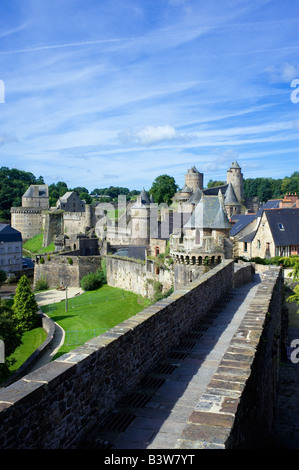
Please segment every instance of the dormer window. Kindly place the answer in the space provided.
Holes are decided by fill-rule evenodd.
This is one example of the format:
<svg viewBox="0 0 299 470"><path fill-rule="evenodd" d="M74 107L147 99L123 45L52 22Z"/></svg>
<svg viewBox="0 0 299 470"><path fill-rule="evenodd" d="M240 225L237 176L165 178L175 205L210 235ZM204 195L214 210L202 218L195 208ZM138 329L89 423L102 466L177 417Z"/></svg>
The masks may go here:
<svg viewBox="0 0 299 470"><path fill-rule="evenodd" d="M282 223L278 223L278 226L279 230L284 231L285 229Z"/></svg>

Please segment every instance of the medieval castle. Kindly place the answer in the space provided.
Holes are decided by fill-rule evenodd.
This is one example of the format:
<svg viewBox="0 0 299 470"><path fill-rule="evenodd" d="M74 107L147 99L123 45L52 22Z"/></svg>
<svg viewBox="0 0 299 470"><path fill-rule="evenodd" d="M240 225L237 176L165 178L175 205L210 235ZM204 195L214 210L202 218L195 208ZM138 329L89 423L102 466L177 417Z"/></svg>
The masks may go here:
<svg viewBox="0 0 299 470"><path fill-rule="evenodd" d="M118 210L119 215L118 220L108 217L108 211L116 208L111 204L88 205L74 192L68 192L57 201L56 207L49 207L48 187L44 185L30 186L22 198L22 207L11 208L11 226L22 233L23 242L42 232L44 248L54 241L57 256L69 253L79 257L106 255L123 256L127 258L140 260L146 263L144 278L148 279L149 273L167 290L173 285L179 287L196 278L207 266L220 263L223 259L233 259L233 247L230 238L231 223L230 218L244 210L243 191L243 176L238 162L233 162L227 172L227 183L221 186L203 189L203 175L193 166L186 174L184 187L176 193L171 208L164 205L158 206L144 189L135 202L127 204L125 198L119 197ZM44 271L50 277L46 265L40 266L37 257L36 274L43 275ZM108 273L111 279L111 285L119 286L119 271L116 277L112 274L112 266ZM160 255L166 257L167 267L155 264L153 260ZM136 287L127 281L121 286L136 291ZM123 279L131 278L132 270L130 265L130 272L123 272ZM138 289L138 293L147 295L147 289ZM91 264L89 269L94 270L96 265ZM58 278L54 276L56 285ZM73 282L78 283L79 279Z"/></svg>

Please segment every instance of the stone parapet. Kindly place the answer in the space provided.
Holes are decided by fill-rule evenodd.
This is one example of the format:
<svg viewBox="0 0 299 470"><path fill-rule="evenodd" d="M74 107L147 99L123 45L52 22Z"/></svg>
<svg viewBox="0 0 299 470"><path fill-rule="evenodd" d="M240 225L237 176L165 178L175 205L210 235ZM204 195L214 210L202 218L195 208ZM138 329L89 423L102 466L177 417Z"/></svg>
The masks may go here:
<svg viewBox="0 0 299 470"><path fill-rule="evenodd" d="M25 449L23 448L61 449L74 447L95 424L100 425L117 403L133 390L137 384L174 346L178 345L182 335L191 330L222 296L232 288L233 276L233 261L229 260L224 262L184 288L176 291L167 298L149 307L102 335L84 344L0 391L0 427L1 439L0 448L7 449L12 448Z"/></svg>
<svg viewBox="0 0 299 470"><path fill-rule="evenodd" d="M181 442L181 448L217 448L227 449L250 448L263 448L271 437L276 390L278 382L278 362L280 358L281 304L281 293L283 281L280 268L273 267L267 271L254 299L244 317L205 392L200 399L195 410L190 414Z"/></svg>

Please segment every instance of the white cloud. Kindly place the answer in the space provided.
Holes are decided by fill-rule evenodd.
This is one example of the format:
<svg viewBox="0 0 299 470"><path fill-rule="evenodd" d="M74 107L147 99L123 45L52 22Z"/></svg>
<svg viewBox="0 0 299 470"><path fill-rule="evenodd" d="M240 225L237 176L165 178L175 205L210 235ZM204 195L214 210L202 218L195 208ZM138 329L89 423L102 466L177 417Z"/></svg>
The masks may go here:
<svg viewBox="0 0 299 470"><path fill-rule="evenodd" d="M148 146L163 142L177 140L181 140L185 137L177 131L173 126L169 125L164 125L162 126L148 126L140 130L136 131L128 129L123 131L118 134L119 138L122 143L135 143L139 145L143 145Z"/></svg>

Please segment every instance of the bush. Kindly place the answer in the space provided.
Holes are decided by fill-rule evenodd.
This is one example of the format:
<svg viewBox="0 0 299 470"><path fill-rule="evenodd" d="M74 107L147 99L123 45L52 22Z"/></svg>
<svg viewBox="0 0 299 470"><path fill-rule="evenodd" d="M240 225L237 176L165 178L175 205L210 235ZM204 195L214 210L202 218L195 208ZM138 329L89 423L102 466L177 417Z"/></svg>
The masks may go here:
<svg viewBox="0 0 299 470"><path fill-rule="evenodd" d="M41 279L36 282L35 287L35 291L40 291L47 290L49 286L48 285L47 279L42 276Z"/></svg>
<svg viewBox="0 0 299 470"><path fill-rule="evenodd" d="M104 272L101 270L99 270L95 273L90 273L83 277L80 284L83 290L86 291L96 290L104 284L106 283L106 278Z"/></svg>

